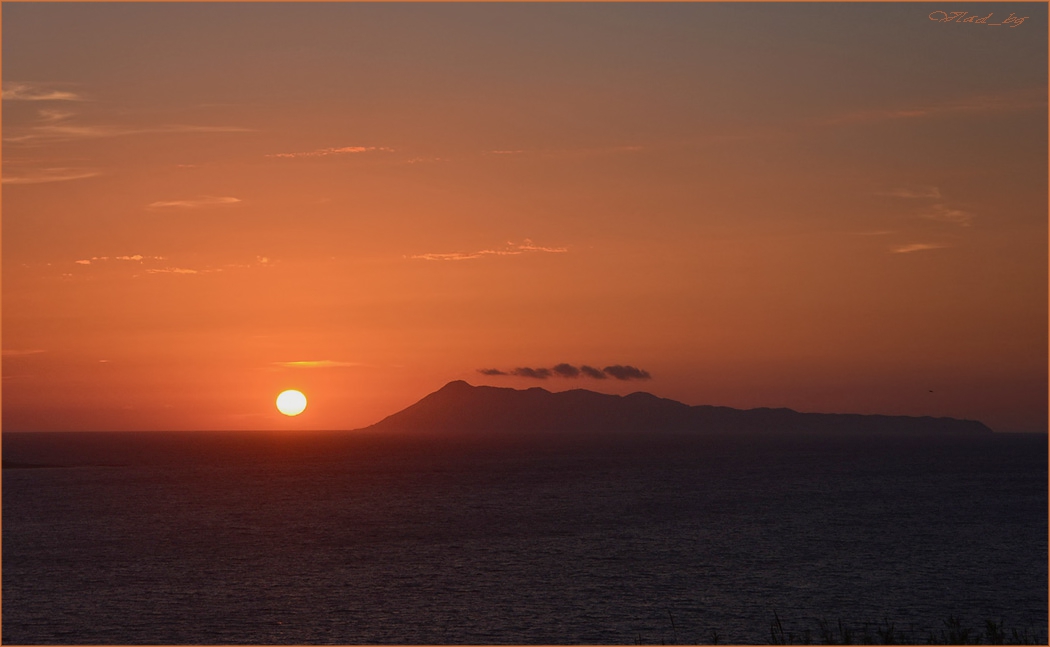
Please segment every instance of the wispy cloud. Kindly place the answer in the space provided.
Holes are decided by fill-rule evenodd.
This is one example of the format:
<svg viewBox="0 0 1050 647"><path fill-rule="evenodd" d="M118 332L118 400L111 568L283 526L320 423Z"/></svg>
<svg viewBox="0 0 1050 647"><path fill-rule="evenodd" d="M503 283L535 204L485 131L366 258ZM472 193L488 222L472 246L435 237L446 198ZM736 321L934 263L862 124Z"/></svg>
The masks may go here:
<svg viewBox="0 0 1050 647"><path fill-rule="evenodd" d="M971 225L971 221L975 218L975 215L969 212L951 208L943 204L934 204L929 210L919 215L924 218L940 222L948 223L966 227Z"/></svg>
<svg viewBox="0 0 1050 647"><path fill-rule="evenodd" d="M615 365L607 366L600 370L588 365L574 366L568 363L560 363L551 368L518 367L508 371L494 368L478 369L479 373L488 376L510 376L544 380L553 377L573 379L584 377L595 379L606 379L610 377L623 381L632 380L644 380L651 379L650 372L628 365Z"/></svg>
<svg viewBox="0 0 1050 647"><path fill-rule="evenodd" d="M889 249L893 253L910 253L944 248L948 247L948 245L937 243L913 243L893 247Z"/></svg>
<svg viewBox="0 0 1050 647"><path fill-rule="evenodd" d="M1032 110L1047 107L1046 88L1032 88L1016 92L993 95L982 95L946 101L895 107L890 107L856 111L830 118L825 123L833 125L868 123L893 120L923 118L951 114L986 114Z"/></svg>
<svg viewBox="0 0 1050 647"><path fill-rule="evenodd" d="M876 194L878 195L908 199L938 199L942 197L938 187L930 187L910 188L898 188Z"/></svg>
<svg viewBox="0 0 1050 647"><path fill-rule="evenodd" d="M75 261L76 264L89 265L96 261L108 261L112 260L123 261L131 261L140 262L144 260L166 260L165 257L159 256L145 256L138 254L133 255L115 256L112 257L108 256L97 257L97 256L92 257L89 259L83 259Z"/></svg>
<svg viewBox="0 0 1050 647"><path fill-rule="evenodd" d="M255 129L233 126L214 126L200 125L178 124L172 124L152 128L135 131L128 134L149 133L232 133L255 132Z"/></svg>
<svg viewBox="0 0 1050 647"><path fill-rule="evenodd" d="M117 125L82 125L63 123L56 124L48 120L39 125L30 126L26 132L3 138L6 143L24 143L38 141L65 141L83 139L94 139L146 134L187 133L220 133L253 132L252 129L233 126L211 126L175 124L152 127L133 127Z"/></svg>
<svg viewBox="0 0 1050 647"><path fill-rule="evenodd" d="M484 151L489 155L509 156L530 155L536 155L546 157L569 157L603 155L629 153L642 151L645 147L638 145L612 145L592 147L549 149L535 149L531 150L521 149L505 149Z"/></svg>
<svg viewBox="0 0 1050 647"><path fill-rule="evenodd" d="M440 157L426 157L418 156L407 159L402 163L407 164L436 163L452 161L452 158Z"/></svg>
<svg viewBox="0 0 1050 647"><path fill-rule="evenodd" d="M192 209L232 204L241 202L239 198L228 197L204 196L200 198L187 200L164 201L160 201L149 204L147 208L154 209L179 208L185 208Z"/></svg>
<svg viewBox="0 0 1050 647"><path fill-rule="evenodd" d="M876 122L897 119L921 117L926 116L932 112L934 108L915 108L911 109L889 109L856 111L828 119L826 123L833 125Z"/></svg>
<svg viewBox="0 0 1050 647"><path fill-rule="evenodd" d="M509 241L505 248L489 249L470 252L431 253L412 255L409 259L435 261L458 261L475 259L487 256L514 256L529 253L539 252L548 253L565 253L569 249L565 247L548 247L535 245L529 238L518 244Z"/></svg>
<svg viewBox="0 0 1050 647"><path fill-rule="evenodd" d="M363 153L375 151L386 152L394 152L394 149L386 147L364 146L347 146L345 147L335 147L319 149L307 152L279 153L269 154L265 157L284 158L318 157L325 156Z"/></svg>
<svg viewBox="0 0 1050 647"><path fill-rule="evenodd" d="M184 274L196 274L200 273L198 270L174 267L167 268L148 268L144 271L151 274L163 273Z"/></svg>
<svg viewBox="0 0 1050 647"><path fill-rule="evenodd" d="M516 246L517 253L526 252L536 252L559 253L563 253L568 251L568 249L563 247L553 247L537 246L529 239L525 239L523 243ZM513 243L508 243L508 245L513 245Z"/></svg>
<svg viewBox="0 0 1050 647"><path fill-rule="evenodd" d="M16 185L49 183L76 180L99 176L100 172L94 170L59 167L33 170L12 174L3 174L2 183Z"/></svg>
<svg viewBox="0 0 1050 647"><path fill-rule="evenodd" d="M925 210L918 215L926 219L966 227L970 226L975 217L973 213L948 206L943 203L939 202L923 208ZM943 197L939 188L934 186L926 186L924 187L913 187L897 188L887 191L877 193L876 195L905 199L939 200Z"/></svg>
<svg viewBox="0 0 1050 647"><path fill-rule="evenodd" d="M46 122L55 122L64 121L76 115L72 112L48 108L38 110L38 114L41 121Z"/></svg>
<svg viewBox="0 0 1050 647"><path fill-rule="evenodd" d="M74 92L52 89L39 84L21 82L19 83L7 83L3 85L2 94L2 99L6 101L84 101L85 99Z"/></svg>
<svg viewBox="0 0 1050 647"><path fill-rule="evenodd" d="M47 352L45 350L37 349L3 349L1 353L3 357L17 357L34 355Z"/></svg>
<svg viewBox="0 0 1050 647"><path fill-rule="evenodd" d="M151 125L120 123L84 123L84 119L77 119L78 114L66 106L72 107L68 103L61 109L49 106L38 110L36 119L30 123L20 124L5 124L3 141L10 143L42 143L117 137L143 134L252 132L254 129L227 125L201 125L177 123L173 124ZM47 87L41 84L20 82L3 84L3 101L48 101L85 102L86 98L74 92Z"/></svg>
<svg viewBox="0 0 1050 647"><path fill-rule="evenodd" d="M478 258L487 252L478 252L474 253L429 253L410 256L411 259L422 260L440 260L449 261L468 260Z"/></svg>
<svg viewBox="0 0 1050 647"><path fill-rule="evenodd" d="M227 263L219 265L212 264L194 267L188 267L178 264L178 259L172 260L165 256L134 254L127 255L93 256L73 261L76 265L87 266L93 268L102 266L107 263L116 264L129 263L132 269L131 277L138 277L143 273L150 275L172 274L179 275L191 275L216 273L244 268L252 268L267 267L273 265L270 258L257 255L255 262L243 263ZM68 273L62 275L71 278L86 275L83 271L76 274Z"/></svg>
<svg viewBox="0 0 1050 647"><path fill-rule="evenodd" d="M348 362L328 360L311 360L307 361L275 362L273 364L279 366L289 368L347 368L364 366L362 363L354 362Z"/></svg>

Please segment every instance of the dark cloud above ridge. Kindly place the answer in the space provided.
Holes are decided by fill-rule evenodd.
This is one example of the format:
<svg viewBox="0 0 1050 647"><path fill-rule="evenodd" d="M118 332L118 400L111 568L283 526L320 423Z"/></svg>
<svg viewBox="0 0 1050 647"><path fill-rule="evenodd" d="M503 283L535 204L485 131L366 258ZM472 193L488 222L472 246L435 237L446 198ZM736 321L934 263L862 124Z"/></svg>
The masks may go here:
<svg viewBox="0 0 1050 647"><path fill-rule="evenodd" d="M544 368L540 368L536 369L527 367L521 367L513 369L512 374L521 377L540 379L546 379L550 377L552 373L550 369Z"/></svg>
<svg viewBox="0 0 1050 647"><path fill-rule="evenodd" d="M623 381L630 380L646 380L651 379L651 375L648 371L629 365L610 365L600 370L590 365L582 365L578 367L568 363L560 363L551 368L518 367L510 371L506 371L496 368L478 369L479 373L488 376L514 376L535 379L547 379L553 377L576 379L582 377L594 379L606 379L610 377Z"/></svg>
<svg viewBox="0 0 1050 647"><path fill-rule="evenodd" d="M583 365L579 368L583 375L596 379L606 379L607 376L600 370L596 368L587 365Z"/></svg>
<svg viewBox="0 0 1050 647"><path fill-rule="evenodd" d="M554 374L564 377L574 378L579 377L581 370L567 363L561 363L552 368Z"/></svg>
<svg viewBox="0 0 1050 647"><path fill-rule="evenodd" d="M651 375L648 372L629 365L612 365L604 368L603 372L619 380L642 379L651 379Z"/></svg>

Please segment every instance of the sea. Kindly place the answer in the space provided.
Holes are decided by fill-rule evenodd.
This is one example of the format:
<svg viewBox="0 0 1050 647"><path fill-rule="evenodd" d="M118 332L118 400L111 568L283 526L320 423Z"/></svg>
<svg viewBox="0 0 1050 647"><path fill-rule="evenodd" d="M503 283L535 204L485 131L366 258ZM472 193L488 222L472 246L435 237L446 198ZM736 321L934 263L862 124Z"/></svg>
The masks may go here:
<svg viewBox="0 0 1050 647"><path fill-rule="evenodd" d="M935 436L802 436L654 433L381 436L359 432L256 432L2 433L2 641L9 644L756 644L866 636L920 644L959 635L984 636L990 622L1004 633L1046 645L1048 624L1048 448L1046 435Z"/></svg>

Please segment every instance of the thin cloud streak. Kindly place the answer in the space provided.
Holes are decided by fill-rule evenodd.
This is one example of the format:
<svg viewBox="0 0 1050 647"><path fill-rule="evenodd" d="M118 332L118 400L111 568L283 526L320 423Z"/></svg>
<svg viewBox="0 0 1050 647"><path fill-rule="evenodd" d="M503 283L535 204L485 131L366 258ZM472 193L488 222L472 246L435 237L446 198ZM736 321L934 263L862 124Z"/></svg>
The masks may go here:
<svg viewBox="0 0 1050 647"><path fill-rule="evenodd" d="M270 258L258 256L255 263L228 263L221 266L207 266L195 268L190 268L179 266L165 266L157 267L159 262L171 260L167 257L151 255L133 254L131 255L107 256L96 256L72 261L77 265L93 267L99 267L102 263L115 262L124 262L133 263L134 270L131 277L140 277L139 271L148 274L165 274L188 275L221 273L229 269L267 267L271 265ZM68 277L74 277L74 274L63 274Z"/></svg>
<svg viewBox="0 0 1050 647"><path fill-rule="evenodd" d="M82 139L94 139L146 134L191 133L221 133L254 132L253 129L231 126L203 126L178 124L156 127L138 128L110 125L41 125L30 127L31 132L23 135L5 137L3 141L11 143L18 143L38 141L66 141Z"/></svg>
<svg viewBox="0 0 1050 647"><path fill-rule="evenodd" d="M856 111L828 119L824 122L829 125L861 124L903 119L911 119L952 114L986 114L1023 111L1043 108L1047 106L1045 89L1036 88L1010 94L996 95L985 95L925 105Z"/></svg>
<svg viewBox="0 0 1050 647"><path fill-rule="evenodd" d="M98 171L68 168L48 168L20 175L5 175L2 179L2 184L22 185L48 183L69 181L94 177L101 175Z"/></svg>
<svg viewBox="0 0 1050 647"><path fill-rule="evenodd" d="M89 259L76 260L74 263L84 265L90 265L94 261L107 261L111 260L140 262L144 260L166 260L166 258L161 256L145 256L138 254L133 255L129 255L109 257L109 256L98 257L96 256Z"/></svg>
<svg viewBox="0 0 1050 647"><path fill-rule="evenodd" d="M37 84L25 83L11 83L3 85L2 94L2 99L6 101L84 101L85 99L76 93L45 88Z"/></svg>
<svg viewBox="0 0 1050 647"><path fill-rule="evenodd" d="M889 250L893 253L909 253L946 248L948 245L936 243L914 243L894 247Z"/></svg>
<svg viewBox="0 0 1050 647"><path fill-rule="evenodd" d="M41 121L48 122L55 122L64 121L76 115L76 113L46 108L47 109L40 109L38 112Z"/></svg>
<svg viewBox="0 0 1050 647"><path fill-rule="evenodd" d="M413 255L407 258L415 260L440 261L457 261L477 259L486 256L514 256L532 252L557 253L565 253L569 249L565 247L549 247L537 246L530 239L526 239L520 245L509 241L506 248L500 249L491 249L472 252L432 253Z"/></svg>
<svg viewBox="0 0 1050 647"><path fill-rule="evenodd" d="M881 236L888 235L896 233L896 230L869 230L871 231L851 232L850 231L850 235L865 236Z"/></svg>
<svg viewBox="0 0 1050 647"><path fill-rule="evenodd" d="M17 357L34 355L48 352L40 349L3 349L0 353L3 357Z"/></svg>
<svg viewBox="0 0 1050 647"><path fill-rule="evenodd" d="M611 146L584 148L550 149L536 149L532 150L518 149L494 150L484 151L488 155L508 156L531 155L537 155L545 157L565 157L601 155L640 152L646 149L641 145L615 145Z"/></svg>
<svg viewBox="0 0 1050 647"><path fill-rule="evenodd" d="M204 197L192 200L160 201L149 204L148 209L182 208L195 209L199 208L239 203L242 200L232 197L226 197L204 196Z"/></svg>
<svg viewBox="0 0 1050 647"><path fill-rule="evenodd" d="M267 154L266 157L283 158L319 157L324 156L361 153L374 151L387 152L394 152L394 149L386 147L362 146L348 146L346 147L337 147L327 148L306 152L282 153Z"/></svg>
<svg viewBox="0 0 1050 647"><path fill-rule="evenodd" d="M923 199L921 198L938 199L942 197L938 187L931 187L933 186L916 189L900 188L894 189L890 191L877 194L877 195L908 199Z"/></svg>
<svg viewBox="0 0 1050 647"><path fill-rule="evenodd" d="M921 214L921 217L935 221L953 224L965 227L969 227L975 216L974 214L960 210L950 208L943 204L936 204L931 207L931 211Z"/></svg>
<svg viewBox="0 0 1050 647"><path fill-rule="evenodd" d="M448 162L452 161L452 158L438 157L413 157L404 161L403 164L411 164L434 163Z"/></svg>
<svg viewBox="0 0 1050 647"><path fill-rule="evenodd" d="M354 362L347 362L327 360L313 360L309 361L275 362L272 364L287 368L347 368L364 366L362 363Z"/></svg>
<svg viewBox="0 0 1050 647"><path fill-rule="evenodd" d="M151 274L162 273L185 274L199 274L198 270L174 267L175 268L149 268L144 271Z"/></svg>

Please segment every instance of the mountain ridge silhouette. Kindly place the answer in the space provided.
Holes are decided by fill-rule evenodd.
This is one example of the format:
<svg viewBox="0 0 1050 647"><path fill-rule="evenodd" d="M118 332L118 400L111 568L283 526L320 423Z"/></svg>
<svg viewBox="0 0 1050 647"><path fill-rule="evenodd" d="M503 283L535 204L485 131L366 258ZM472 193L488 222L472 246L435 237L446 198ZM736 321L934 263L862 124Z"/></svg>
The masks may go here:
<svg viewBox="0 0 1050 647"><path fill-rule="evenodd" d="M667 431L690 432L782 433L788 432L849 434L880 433L933 434L992 434L992 430L979 421L948 418L853 414L802 413L786 408L739 409L709 405L690 405L638 391L625 396L604 394L583 389L553 392L537 387L522 390L504 387L474 386L462 380L456 380L407 407L366 428L367 431L448 433L523 432L592 432L615 431L655 432Z"/></svg>

